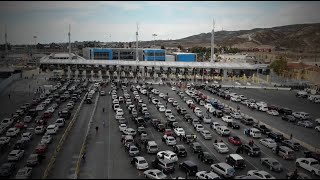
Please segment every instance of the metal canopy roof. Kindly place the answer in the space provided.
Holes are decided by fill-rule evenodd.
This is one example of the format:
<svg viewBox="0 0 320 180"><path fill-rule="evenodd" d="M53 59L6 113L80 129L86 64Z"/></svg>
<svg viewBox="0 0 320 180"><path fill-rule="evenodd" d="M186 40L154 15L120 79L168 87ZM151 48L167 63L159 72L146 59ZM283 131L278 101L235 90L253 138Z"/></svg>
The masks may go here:
<svg viewBox="0 0 320 180"><path fill-rule="evenodd" d="M257 65L253 65L248 63L234 63L214 62L216 63L208 62L187 62L165 61L136 61L114 60L88 60L76 59L78 60L52 59L43 58L40 60L40 64L59 64L80 65L109 65L113 66L117 65L124 66L146 66L163 67L194 68L206 68L227 69L257 69L258 67Z"/></svg>

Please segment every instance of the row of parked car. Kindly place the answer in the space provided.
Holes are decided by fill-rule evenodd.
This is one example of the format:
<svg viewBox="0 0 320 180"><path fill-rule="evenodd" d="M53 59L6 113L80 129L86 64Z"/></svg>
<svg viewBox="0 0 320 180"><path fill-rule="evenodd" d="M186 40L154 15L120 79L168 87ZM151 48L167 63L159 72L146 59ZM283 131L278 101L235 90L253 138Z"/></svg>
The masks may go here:
<svg viewBox="0 0 320 180"><path fill-rule="evenodd" d="M15 172L19 162L26 155L26 150L30 148L31 141L34 141L34 135L42 135L42 138L35 148L33 153L29 155L27 160L23 167L18 170L15 177L18 178L28 178L32 175L32 170L36 165L40 164L48 149L48 145L52 142L53 137L51 136L58 132L59 127L64 126L66 120L71 117L71 111L78 100L81 97L82 91L78 84L70 86L73 82L64 80L57 83L51 91L41 94L39 98L34 98L31 103L26 103L16 112L15 117L19 116L19 118L6 118L1 122L1 126L9 128L5 136L0 137L1 152L10 151L7 162L2 164L0 168L0 176L5 177L11 177ZM54 123L47 126L48 121L50 120L54 112L59 108L61 104L68 99L71 99L64 109L58 113L59 117ZM60 96L65 96L66 92L73 93L73 96L66 97L65 101L61 100ZM21 133L21 138L14 143L14 138L19 136ZM14 121L16 121L15 127L9 127L13 125ZM44 107L41 111L39 105ZM46 111L43 109L49 105ZM77 86L79 90L75 90ZM43 113L39 116L38 116L41 112Z"/></svg>
<svg viewBox="0 0 320 180"><path fill-rule="evenodd" d="M253 99L249 99L243 95L241 95L232 92L228 89L219 88L219 86L215 85L213 85L206 90L210 91L213 95L214 94L225 99L229 99L232 101L239 103L248 107L248 108L255 109L262 112L266 112L268 114L275 116L280 116L281 114L281 119L290 122L294 123L299 126L301 126L307 128L313 128L314 126L314 129L320 132L320 118L315 119L314 122L311 122L311 118L309 114L305 112L295 112L290 109L285 107L281 107L274 105L269 104L263 101L257 101ZM317 124L316 126L313 124Z"/></svg>

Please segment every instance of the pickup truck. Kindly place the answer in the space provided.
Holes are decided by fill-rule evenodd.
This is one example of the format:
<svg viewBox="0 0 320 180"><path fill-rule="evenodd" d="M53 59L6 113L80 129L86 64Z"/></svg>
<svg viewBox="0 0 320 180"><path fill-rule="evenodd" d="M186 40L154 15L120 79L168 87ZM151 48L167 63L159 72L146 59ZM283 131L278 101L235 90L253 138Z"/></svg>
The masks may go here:
<svg viewBox="0 0 320 180"><path fill-rule="evenodd" d="M312 173L312 174L320 176L320 167L319 163L316 159L310 158L297 158L296 161L296 166L299 167L300 167Z"/></svg>
<svg viewBox="0 0 320 180"><path fill-rule="evenodd" d="M264 125L254 124L253 127L256 128L261 131L262 134L266 134L266 135L270 133L271 132L270 129L269 129Z"/></svg>

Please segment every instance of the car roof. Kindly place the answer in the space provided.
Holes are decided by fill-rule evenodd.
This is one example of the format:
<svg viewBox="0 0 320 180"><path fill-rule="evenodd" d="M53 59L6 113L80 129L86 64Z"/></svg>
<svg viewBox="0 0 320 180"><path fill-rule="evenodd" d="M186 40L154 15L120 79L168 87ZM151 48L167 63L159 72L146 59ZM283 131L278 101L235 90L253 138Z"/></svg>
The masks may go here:
<svg viewBox="0 0 320 180"><path fill-rule="evenodd" d="M189 166L197 166L193 161L189 160L185 161L183 163Z"/></svg>
<svg viewBox="0 0 320 180"><path fill-rule="evenodd" d="M236 154L229 154L229 156L236 160L240 160L243 159L240 155Z"/></svg>

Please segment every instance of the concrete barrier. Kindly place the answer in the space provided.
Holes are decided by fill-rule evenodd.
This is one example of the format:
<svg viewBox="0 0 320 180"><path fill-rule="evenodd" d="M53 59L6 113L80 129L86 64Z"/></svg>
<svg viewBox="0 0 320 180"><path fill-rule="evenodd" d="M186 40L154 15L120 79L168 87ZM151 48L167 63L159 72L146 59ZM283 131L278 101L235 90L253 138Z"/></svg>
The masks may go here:
<svg viewBox="0 0 320 180"><path fill-rule="evenodd" d="M100 95L98 92L94 106L94 108L92 114L88 123L87 131L83 142L82 145L78 158L76 166L74 175L74 179L78 179L78 177L80 170L82 156L86 150L87 146L88 137L90 132L91 126L93 121L93 117L95 113L98 101L100 97Z"/></svg>
<svg viewBox="0 0 320 180"><path fill-rule="evenodd" d="M52 157L51 157L50 161L47 166L42 177L42 179L46 179L48 176L53 165L60 150L63 144L71 129L72 128L75 121L77 117L82 106L86 96L87 96L88 92L87 92L83 98L73 117L71 121L66 129L57 146Z"/></svg>
<svg viewBox="0 0 320 180"><path fill-rule="evenodd" d="M9 77L4 80L0 83L0 94L14 81L20 78L21 77L21 73L15 73L17 74L13 74Z"/></svg>
<svg viewBox="0 0 320 180"><path fill-rule="evenodd" d="M253 89L261 89L276 90L280 90L289 91L292 89L290 88L279 87L275 87L259 86L244 86L240 85L242 86L236 85L221 85L221 87L228 88L238 88Z"/></svg>

